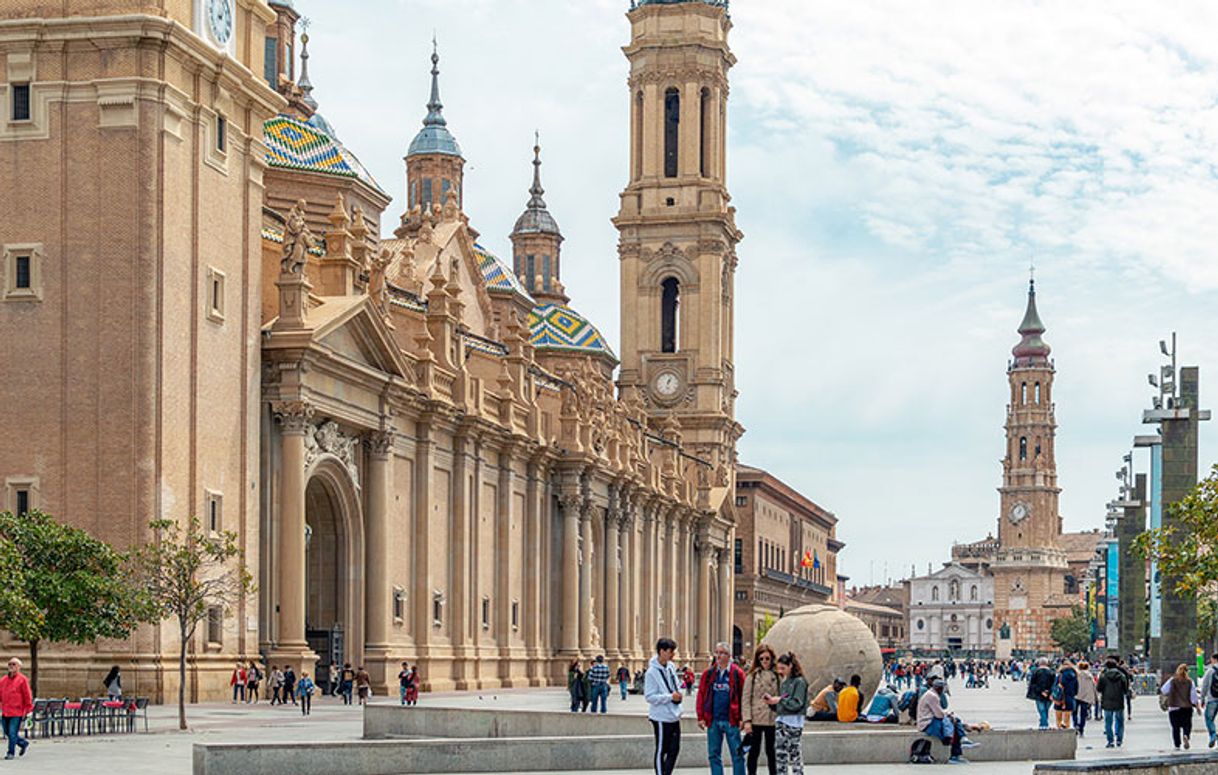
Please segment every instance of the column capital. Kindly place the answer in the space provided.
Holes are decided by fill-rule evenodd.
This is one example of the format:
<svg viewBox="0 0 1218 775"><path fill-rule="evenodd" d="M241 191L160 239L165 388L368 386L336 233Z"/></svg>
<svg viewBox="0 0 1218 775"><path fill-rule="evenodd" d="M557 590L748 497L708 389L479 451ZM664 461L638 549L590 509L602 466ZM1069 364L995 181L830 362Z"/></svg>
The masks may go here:
<svg viewBox="0 0 1218 775"><path fill-rule="evenodd" d="M374 431L367 434L365 442L374 457L387 457L391 453L397 432L391 429L386 430Z"/></svg>
<svg viewBox="0 0 1218 775"><path fill-rule="evenodd" d="M286 434L303 435L310 424L316 412L316 408L307 401L301 400L273 401L271 407L275 417L280 423L282 427L282 432Z"/></svg>

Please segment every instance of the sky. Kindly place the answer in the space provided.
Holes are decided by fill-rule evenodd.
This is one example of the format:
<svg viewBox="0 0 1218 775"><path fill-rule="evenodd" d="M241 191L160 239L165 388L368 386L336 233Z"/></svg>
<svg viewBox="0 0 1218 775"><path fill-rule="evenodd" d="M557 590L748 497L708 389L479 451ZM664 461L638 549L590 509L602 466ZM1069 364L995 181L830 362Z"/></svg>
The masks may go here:
<svg viewBox="0 0 1218 775"><path fill-rule="evenodd" d="M1218 5L1206 2L976 0L911 3L871 0L734 0L730 42L739 62L730 74L728 184L745 238L738 248L736 358L741 461L770 471L839 517L840 569L855 585L897 579L949 560L951 543L978 540L997 527L1009 354L1025 307L1030 264L1035 264L1039 307L1056 363L1057 452L1065 529L1101 528L1119 468L1154 394L1145 377L1162 363L1158 341L1178 332L1180 363L1201 366L1202 406L1214 409L1218 372L1218 132ZM466 157L465 208L484 245L510 258L509 232L528 199L534 130L540 131L547 203L565 233L563 279L575 309L592 319L616 348L619 322L615 214L628 171L627 0L360 0L346 3L295 0L310 22L310 75L321 112L394 200L384 220L388 231L402 210L405 150L426 112L432 33L439 39L444 114ZM1201 425L1201 471L1218 461L1218 424ZM1138 451L1136 470L1147 470L1146 452Z"/></svg>

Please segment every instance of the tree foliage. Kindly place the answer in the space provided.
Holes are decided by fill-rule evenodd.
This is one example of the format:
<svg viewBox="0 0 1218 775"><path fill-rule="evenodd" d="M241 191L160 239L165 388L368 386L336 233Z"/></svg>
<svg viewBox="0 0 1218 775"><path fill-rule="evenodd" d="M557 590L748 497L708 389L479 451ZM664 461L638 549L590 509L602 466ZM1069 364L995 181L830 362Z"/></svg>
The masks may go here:
<svg viewBox="0 0 1218 775"><path fill-rule="evenodd" d="M185 697L187 647L201 622L207 619L210 607L227 609L254 590L252 576L246 568L236 533L205 531L199 519L192 516L184 530L173 520L156 520L150 523L156 539L135 552L134 563L140 578L140 586L155 608L158 619L175 619L179 629L179 727L186 730Z"/></svg>
<svg viewBox="0 0 1218 775"><path fill-rule="evenodd" d="M1073 606L1070 616L1054 619L1051 624L1050 635L1054 643L1065 653L1087 652L1092 646L1090 620L1081 606Z"/></svg>
<svg viewBox="0 0 1218 775"><path fill-rule="evenodd" d="M1173 524L1141 533L1135 540L1133 549L1143 557L1154 560L1163 576L1175 580L1175 590L1178 594L1194 597L1204 594L1218 581L1218 465L1215 465L1208 477L1200 482L1186 497L1168 507Z"/></svg>
<svg viewBox="0 0 1218 775"><path fill-rule="evenodd" d="M761 620L757 624L757 632L755 642L760 643L777 621L773 615L766 613Z"/></svg>
<svg viewBox="0 0 1218 775"><path fill-rule="evenodd" d="M123 571L128 556L80 529L58 523L50 516L35 510L19 517L9 513L0 514L0 606L5 628L30 645L32 689L37 692L39 643L49 641L88 644L100 638L125 638L142 622L149 618L150 610L139 589L129 584Z"/></svg>

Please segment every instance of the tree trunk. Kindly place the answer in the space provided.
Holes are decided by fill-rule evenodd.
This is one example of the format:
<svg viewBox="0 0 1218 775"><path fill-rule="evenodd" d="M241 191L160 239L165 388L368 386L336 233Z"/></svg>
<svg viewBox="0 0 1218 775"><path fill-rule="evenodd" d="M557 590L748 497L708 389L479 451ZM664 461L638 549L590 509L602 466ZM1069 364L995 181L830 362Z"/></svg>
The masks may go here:
<svg viewBox="0 0 1218 775"><path fill-rule="evenodd" d="M30 676L31 692L34 697L38 697L38 680L39 676L38 655L38 640L33 640L29 642L30 661Z"/></svg>
<svg viewBox="0 0 1218 775"><path fill-rule="evenodd" d="M183 623L180 627L179 674L178 704L179 726L180 730L187 730L185 704L186 657L187 645L187 637L186 628Z"/></svg>

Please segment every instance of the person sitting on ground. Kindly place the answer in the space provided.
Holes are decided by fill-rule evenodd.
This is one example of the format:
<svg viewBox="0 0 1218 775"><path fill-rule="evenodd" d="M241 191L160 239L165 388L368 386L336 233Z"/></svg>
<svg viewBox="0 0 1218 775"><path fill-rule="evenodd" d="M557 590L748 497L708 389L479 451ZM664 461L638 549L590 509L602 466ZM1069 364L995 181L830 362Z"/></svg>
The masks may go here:
<svg viewBox="0 0 1218 775"><path fill-rule="evenodd" d="M950 756L949 763L958 764L968 763L962 756L962 748L976 745L965 737L965 725L943 707L943 699L944 679L933 679L928 690L918 702L917 723L919 731L928 736L938 739L945 744L950 745Z"/></svg>
<svg viewBox="0 0 1218 775"><path fill-rule="evenodd" d="M899 713L897 709L898 698L896 688L890 684L879 688L869 707L865 716L860 717L860 721L868 723L885 723L896 724L899 720Z"/></svg>
<svg viewBox="0 0 1218 775"><path fill-rule="evenodd" d="M818 693L809 706L813 713L809 718L813 721L837 721L838 693L847 686L842 678L835 678L831 684L825 687Z"/></svg>
<svg viewBox="0 0 1218 775"><path fill-rule="evenodd" d="M837 721L844 723L852 723L858 720L861 701L861 675L853 674L850 680L850 685L839 691L837 707Z"/></svg>

